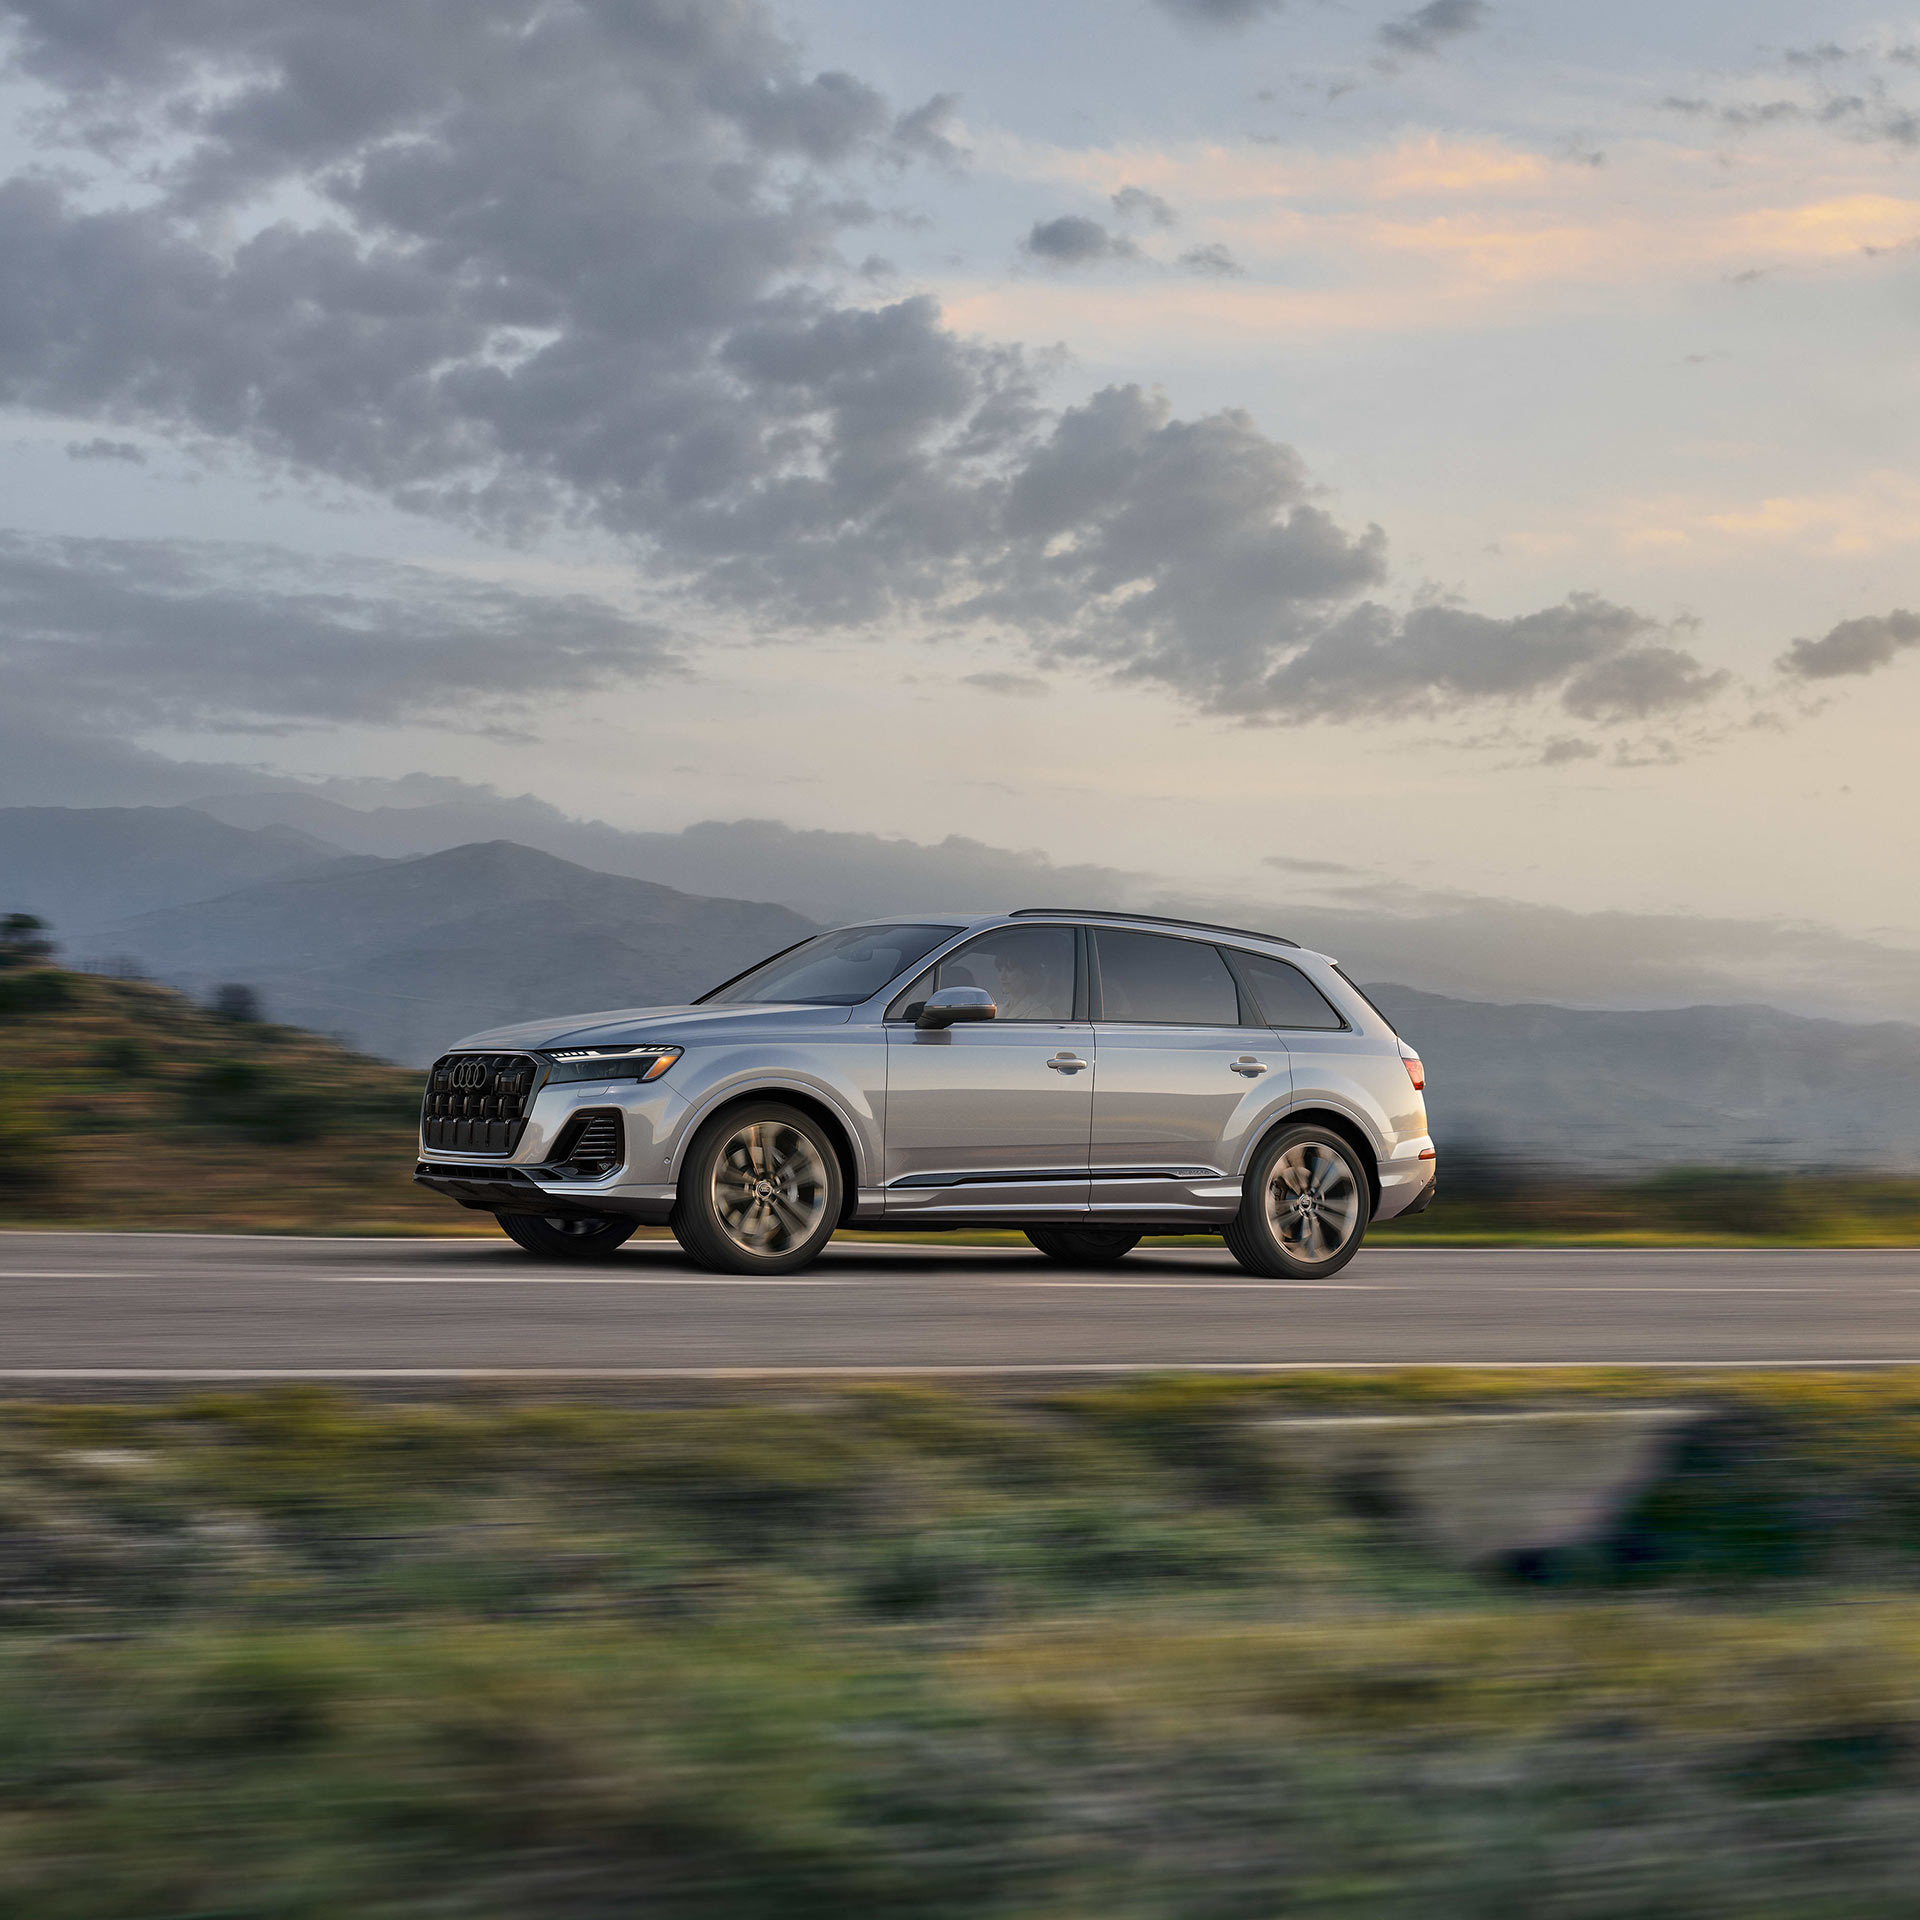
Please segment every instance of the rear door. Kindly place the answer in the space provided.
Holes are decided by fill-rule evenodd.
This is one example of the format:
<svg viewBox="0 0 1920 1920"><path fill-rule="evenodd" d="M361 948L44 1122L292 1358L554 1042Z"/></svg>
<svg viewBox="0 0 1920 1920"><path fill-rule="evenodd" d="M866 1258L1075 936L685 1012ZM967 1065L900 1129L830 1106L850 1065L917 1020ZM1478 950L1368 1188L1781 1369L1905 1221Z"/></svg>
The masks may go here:
<svg viewBox="0 0 1920 1920"><path fill-rule="evenodd" d="M1219 947L1203 939L1096 927L1088 931L1094 952L1096 1076L1090 1168L1093 1212L1114 1218L1219 1219L1237 1206L1236 1169L1248 1128L1285 1098L1289 1081L1287 1051L1247 1001Z"/></svg>
<svg viewBox="0 0 1920 1920"><path fill-rule="evenodd" d="M1076 929L1058 924L999 928L961 946L913 983L889 1008L885 1146L888 1213L1085 1218L1088 1208L1088 1156L1093 1100L1093 1027L1085 1015L1085 971ZM990 1022L923 1031L911 1023L920 1003L935 989L978 986L993 995L998 1015Z"/></svg>

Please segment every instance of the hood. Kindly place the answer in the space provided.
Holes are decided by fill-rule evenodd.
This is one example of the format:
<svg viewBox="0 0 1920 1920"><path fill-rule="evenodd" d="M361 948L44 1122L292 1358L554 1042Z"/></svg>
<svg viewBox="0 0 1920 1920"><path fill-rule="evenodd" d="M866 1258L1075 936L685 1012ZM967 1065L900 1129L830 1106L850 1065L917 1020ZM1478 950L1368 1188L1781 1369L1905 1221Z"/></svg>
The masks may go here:
<svg viewBox="0 0 1920 1920"><path fill-rule="evenodd" d="M446 1051L490 1051L636 1043L668 1039L680 1044L802 1028L845 1025L851 1019L852 1008L803 1004L758 1003L727 1006L672 1006L635 1008L553 1016L485 1030L462 1038Z"/></svg>

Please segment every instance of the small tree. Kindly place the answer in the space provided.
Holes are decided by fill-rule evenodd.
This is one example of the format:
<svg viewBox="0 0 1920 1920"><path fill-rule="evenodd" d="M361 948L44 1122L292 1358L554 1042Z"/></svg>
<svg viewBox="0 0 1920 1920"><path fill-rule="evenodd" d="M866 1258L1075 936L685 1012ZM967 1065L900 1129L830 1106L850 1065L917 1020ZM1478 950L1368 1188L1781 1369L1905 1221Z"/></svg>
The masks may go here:
<svg viewBox="0 0 1920 1920"><path fill-rule="evenodd" d="M217 987L212 1009L219 1018L235 1023L257 1023L263 1016L258 994L251 986L239 983L226 983Z"/></svg>
<svg viewBox="0 0 1920 1920"><path fill-rule="evenodd" d="M0 917L0 969L39 966L50 961L56 950L46 922L31 913L13 912Z"/></svg>

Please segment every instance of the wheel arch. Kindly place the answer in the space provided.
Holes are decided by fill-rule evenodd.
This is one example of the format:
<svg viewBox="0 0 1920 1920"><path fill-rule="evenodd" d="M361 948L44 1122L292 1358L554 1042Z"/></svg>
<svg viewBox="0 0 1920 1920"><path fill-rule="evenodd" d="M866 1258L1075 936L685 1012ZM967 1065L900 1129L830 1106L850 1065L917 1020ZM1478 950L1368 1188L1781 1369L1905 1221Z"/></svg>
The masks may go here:
<svg viewBox="0 0 1920 1920"><path fill-rule="evenodd" d="M1294 1125L1317 1124L1337 1134L1355 1148L1360 1157L1369 1190L1369 1221L1378 1214L1382 1193L1378 1154L1365 1129L1353 1117L1337 1108L1315 1104L1292 1109L1276 1117L1260 1136L1246 1162L1248 1169L1276 1136Z"/></svg>
<svg viewBox="0 0 1920 1920"><path fill-rule="evenodd" d="M676 1188L685 1169L686 1157L695 1138L716 1121L743 1107L770 1103L785 1104L803 1112L822 1126L833 1148L841 1170L843 1190L840 1219L843 1224L852 1214L860 1196L858 1160L851 1127L832 1104L811 1089L775 1082L734 1090L692 1118L686 1127L674 1156L672 1171Z"/></svg>

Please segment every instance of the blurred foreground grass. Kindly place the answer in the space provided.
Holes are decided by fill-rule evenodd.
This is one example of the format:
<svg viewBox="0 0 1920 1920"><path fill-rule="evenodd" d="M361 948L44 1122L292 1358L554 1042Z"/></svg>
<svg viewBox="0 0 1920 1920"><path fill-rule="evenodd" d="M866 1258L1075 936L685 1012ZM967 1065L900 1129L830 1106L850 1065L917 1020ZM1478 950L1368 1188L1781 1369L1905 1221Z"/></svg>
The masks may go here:
<svg viewBox="0 0 1920 1920"><path fill-rule="evenodd" d="M1554 1403L1686 1401L1712 1412L1608 1539L1531 1574L1447 1571L1362 1490L1316 1487L1249 1425L1262 1415L1521 1408L1541 1402L1540 1377L1430 1373L1252 1382L1168 1378L1026 1401L879 1387L691 1406L368 1404L303 1390L145 1406L0 1411L0 1913L46 1920L331 1915L1238 1916L1910 1916L1920 1860L1920 1377L1555 1378Z"/></svg>

